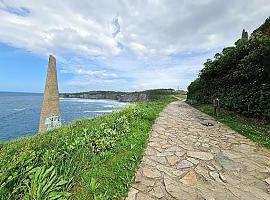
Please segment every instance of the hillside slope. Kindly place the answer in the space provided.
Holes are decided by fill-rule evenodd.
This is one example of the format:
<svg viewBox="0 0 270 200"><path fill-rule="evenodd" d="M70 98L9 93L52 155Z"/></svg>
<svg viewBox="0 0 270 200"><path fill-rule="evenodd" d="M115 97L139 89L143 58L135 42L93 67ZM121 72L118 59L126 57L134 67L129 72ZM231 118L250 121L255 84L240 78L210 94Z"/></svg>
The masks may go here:
<svg viewBox="0 0 270 200"><path fill-rule="evenodd" d="M268 36L270 25L269 17L264 24L254 31L250 39L239 39L235 44L235 46L224 48L221 53L217 53L213 59L209 59L204 63L204 67L201 71L198 78L189 85L188 89L188 101L194 103L211 103L213 99L217 98L221 99L222 106L229 109L247 116L270 118L270 37Z"/></svg>
<svg viewBox="0 0 270 200"><path fill-rule="evenodd" d="M115 100L123 102L140 102L150 100L155 100L165 98L167 94L168 95L177 94L177 92L173 89L153 89L155 90L150 90L135 92L126 92L106 91L94 91L75 93L64 93L60 94L60 97L65 98L76 98L95 99L108 99Z"/></svg>

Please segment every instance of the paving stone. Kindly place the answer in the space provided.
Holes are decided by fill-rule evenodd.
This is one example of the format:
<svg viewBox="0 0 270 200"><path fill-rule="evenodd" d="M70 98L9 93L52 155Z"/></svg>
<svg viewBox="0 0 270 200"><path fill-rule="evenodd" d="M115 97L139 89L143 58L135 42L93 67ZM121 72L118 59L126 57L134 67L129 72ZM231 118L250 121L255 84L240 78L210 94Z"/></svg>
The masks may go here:
<svg viewBox="0 0 270 200"><path fill-rule="evenodd" d="M181 162L177 165L177 169L182 169L191 167L194 165L192 163L186 160L184 160L180 161Z"/></svg>
<svg viewBox="0 0 270 200"><path fill-rule="evenodd" d="M136 200L154 200L154 199L150 197L151 196L145 194L141 192L140 191L137 195L137 196Z"/></svg>
<svg viewBox="0 0 270 200"><path fill-rule="evenodd" d="M186 151L181 149L178 149L178 151L174 152L175 155L179 157L183 157L181 156L185 155Z"/></svg>
<svg viewBox="0 0 270 200"><path fill-rule="evenodd" d="M158 163L163 164L165 165L167 162L166 157L164 156L158 156L160 157L156 156L149 156L150 159Z"/></svg>
<svg viewBox="0 0 270 200"><path fill-rule="evenodd" d="M196 191L192 188L187 188L190 186L185 187L185 185L181 184L180 184L172 179L168 177L164 177L164 183L166 190L169 194L171 196L175 198L176 199L188 199L186 200L196 199L197 193L196 195Z"/></svg>
<svg viewBox="0 0 270 200"><path fill-rule="evenodd" d="M136 196L139 191L137 189L133 188L131 188L128 194L128 197L124 199L127 200L136 200Z"/></svg>
<svg viewBox="0 0 270 200"><path fill-rule="evenodd" d="M207 152L197 151L188 151L187 154L187 156L200 159L203 160L210 160L214 158L213 154Z"/></svg>
<svg viewBox="0 0 270 200"><path fill-rule="evenodd" d="M208 200L213 200L217 199L215 197L215 195L213 191L211 187L210 189L207 185L206 187L202 186L197 186L198 188L198 196L199 198L197 199ZM221 199L223 198L218 198Z"/></svg>
<svg viewBox="0 0 270 200"><path fill-rule="evenodd" d="M221 153L220 152L217 156L217 158L216 158L218 162L224 169L229 170L235 171L239 171L243 168L241 164L237 163L225 156Z"/></svg>
<svg viewBox="0 0 270 200"><path fill-rule="evenodd" d="M204 177L205 180L209 180L210 178L209 173L208 175L208 170L202 166L197 166L195 169L195 171L203 177Z"/></svg>
<svg viewBox="0 0 270 200"><path fill-rule="evenodd" d="M137 179L136 177L136 183L139 183L144 185L148 187L153 187L155 184L156 180L152 179L150 179L144 176L145 177L140 178L142 179Z"/></svg>
<svg viewBox="0 0 270 200"><path fill-rule="evenodd" d="M242 153L236 152L229 150L223 150L222 152L224 156L228 157L230 159L238 159L242 157L244 157L246 156Z"/></svg>
<svg viewBox="0 0 270 200"><path fill-rule="evenodd" d="M185 172L182 172L176 169L173 169L173 168L162 165L157 165L156 168L161 172L163 172L172 177L179 176L180 176Z"/></svg>
<svg viewBox="0 0 270 200"><path fill-rule="evenodd" d="M208 169L212 171L216 170L215 169L215 168L209 165L207 165Z"/></svg>
<svg viewBox="0 0 270 200"><path fill-rule="evenodd" d="M173 145L167 143L161 146L163 150L164 149L167 149Z"/></svg>
<svg viewBox="0 0 270 200"><path fill-rule="evenodd" d="M150 155L151 156L156 155L156 150L150 147L146 149L145 154L146 155Z"/></svg>
<svg viewBox="0 0 270 200"><path fill-rule="evenodd" d="M174 165L180 161L180 158L177 156L173 155L171 156L167 156L167 160L169 164L170 165Z"/></svg>
<svg viewBox="0 0 270 200"><path fill-rule="evenodd" d="M152 195L158 198L161 198L165 196L165 193L163 191L161 186L157 186L156 188L155 186L151 192L150 191L151 195Z"/></svg>
<svg viewBox="0 0 270 200"><path fill-rule="evenodd" d="M216 162L216 161L212 161L211 164L213 165L216 170L221 171L222 169L222 167L220 166L221 165Z"/></svg>
<svg viewBox="0 0 270 200"><path fill-rule="evenodd" d="M144 156L137 172L135 182L130 191L126 200L159 200L190 199L221 200L225 199L236 200L242 199L249 200L270 200L270 150L261 147L227 127L195 109L183 102L173 102L162 111L154 124ZM214 126L202 126L200 122L203 120L208 121L213 121Z"/></svg>
<svg viewBox="0 0 270 200"><path fill-rule="evenodd" d="M151 191L153 188L152 186L148 186L141 183L136 183L133 187L138 190L138 191L147 193Z"/></svg>
<svg viewBox="0 0 270 200"><path fill-rule="evenodd" d="M269 177L265 179L265 182L269 184L270 186L270 177Z"/></svg>
<svg viewBox="0 0 270 200"><path fill-rule="evenodd" d="M161 151L163 152L158 152L157 155L158 157L162 156L166 157L164 156L171 156L175 154L172 152L167 152Z"/></svg>
<svg viewBox="0 0 270 200"><path fill-rule="evenodd" d="M187 160L195 165L199 164L199 160L197 160L193 158L187 158Z"/></svg>
<svg viewBox="0 0 270 200"><path fill-rule="evenodd" d="M221 173L219 173L219 177L225 184L227 181L227 180L225 176Z"/></svg>
<svg viewBox="0 0 270 200"><path fill-rule="evenodd" d="M222 183L222 182L220 178L218 173L214 171L210 171L209 174L214 180L220 183Z"/></svg>
<svg viewBox="0 0 270 200"><path fill-rule="evenodd" d="M209 148L211 146L209 144L205 143L201 145L203 146L201 147L204 147Z"/></svg>
<svg viewBox="0 0 270 200"><path fill-rule="evenodd" d="M150 167L146 168L143 168L142 170L145 177L152 178L159 178L161 177L161 173L155 168L151 168Z"/></svg>
<svg viewBox="0 0 270 200"><path fill-rule="evenodd" d="M197 179L196 174L193 170L191 171L190 171L182 178L180 180L182 183L189 186L194 185L197 183Z"/></svg>
<svg viewBox="0 0 270 200"><path fill-rule="evenodd" d="M170 147L165 149L166 152L175 152L179 150L180 149L176 146L172 146Z"/></svg>
<svg viewBox="0 0 270 200"><path fill-rule="evenodd" d="M239 188L229 185L226 187L236 198L237 196L237 199L257 200L256 195L255 197L252 193L241 190ZM261 198L259 199L264 199L262 198Z"/></svg>
<svg viewBox="0 0 270 200"><path fill-rule="evenodd" d="M156 162L152 160L148 157L145 156L143 159L143 163L145 164L153 167L157 165L157 162Z"/></svg>

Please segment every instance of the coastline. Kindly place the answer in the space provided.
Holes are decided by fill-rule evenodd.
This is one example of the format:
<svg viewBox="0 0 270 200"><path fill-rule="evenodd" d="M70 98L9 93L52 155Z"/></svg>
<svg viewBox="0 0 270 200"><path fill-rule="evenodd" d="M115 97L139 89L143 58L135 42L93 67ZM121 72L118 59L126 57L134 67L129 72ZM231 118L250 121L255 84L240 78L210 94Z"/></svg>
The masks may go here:
<svg viewBox="0 0 270 200"><path fill-rule="evenodd" d="M79 120L64 127L58 128L41 135L41 134L31 137L23 138L0 145L1 150L0 161L0 169L3 175L2 184L8 181L10 176L14 177L8 185L4 185L3 195L9 195L13 199L28 195L32 188L22 189L27 180L31 179L27 172L29 168L33 169L30 173L38 176L39 171L47 175L43 181L47 185L50 181L53 173L54 185L58 184L57 191L64 191L60 194L66 195L67 199L71 196L86 199L91 199L89 182L93 184L98 183L98 189L96 195L101 196L102 194L106 200L111 196L115 196L119 198L126 196L128 192L129 186L133 179L135 169L140 161L149 133L154 122L160 111L167 105L176 99L168 96L165 100L144 102L124 109L119 112L115 112L110 115L101 116L94 119L89 119ZM17 167L23 169L19 175L17 172ZM107 179L101 179L105 173ZM122 192L115 193L115 189Z"/></svg>
<svg viewBox="0 0 270 200"><path fill-rule="evenodd" d="M152 89L154 90L150 90L131 92L127 92L107 91L91 91L87 92L71 93L60 93L60 97L63 98L72 98L91 99L106 99L115 100L121 102L142 102L147 101L164 99L166 95L186 94L186 91L170 89Z"/></svg>
<svg viewBox="0 0 270 200"><path fill-rule="evenodd" d="M0 105L6 105L0 107L0 118L2 119L0 123L0 143L15 140L22 137L27 136L31 136L37 134L40 114L40 110L42 99L42 94L37 95L27 94L18 95L9 93L9 94L1 96L0 101ZM90 119L105 115L111 114L114 111L120 110L125 107L128 103L124 102L120 102L115 100L105 99L74 99L76 98L68 99L64 99L60 98L61 108L61 120L64 126L75 121L85 119Z"/></svg>

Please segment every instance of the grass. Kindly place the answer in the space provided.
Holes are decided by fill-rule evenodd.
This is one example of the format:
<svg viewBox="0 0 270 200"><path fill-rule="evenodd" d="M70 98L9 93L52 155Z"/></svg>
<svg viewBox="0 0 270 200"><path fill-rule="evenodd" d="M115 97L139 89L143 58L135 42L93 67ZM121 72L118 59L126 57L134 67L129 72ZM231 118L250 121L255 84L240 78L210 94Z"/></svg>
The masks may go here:
<svg viewBox="0 0 270 200"><path fill-rule="evenodd" d="M169 97L163 100L147 102L129 106L123 110L112 114L91 119L77 121L69 125L46 133L42 135L38 135L0 144L0 199L33 199L37 200L54 199L93 199L97 200L108 199L119 199L127 194L128 190L134 179L135 170L142 157L142 152L146 145L150 130L159 112L169 103L176 99Z"/></svg>
<svg viewBox="0 0 270 200"><path fill-rule="evenodd" d="M194 107L203 112L215 118L220 122L227 125L228 126L242 135L248 138L262 146L267 147L265 148L270 148L270 123L266 121L256 119L248 118L243 117L235 113L222 109L217 118L214 114L212 105L195 105Z"/></svg>

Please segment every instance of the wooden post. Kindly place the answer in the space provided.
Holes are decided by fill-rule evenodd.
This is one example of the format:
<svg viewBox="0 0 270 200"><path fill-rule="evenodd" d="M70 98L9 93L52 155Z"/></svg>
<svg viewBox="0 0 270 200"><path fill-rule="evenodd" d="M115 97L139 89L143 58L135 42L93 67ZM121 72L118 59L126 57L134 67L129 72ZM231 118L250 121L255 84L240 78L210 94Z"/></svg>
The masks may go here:
<svg viewBox="0 0 270 200"><path fill-rule="evenodd" d="M214 113L215 117L217 115L216 111L217 105L216 104L216 100L214 98L213 101Z"/></svg>
<svg viewBox="0 0 270 200"><path fill-rule="evenodd" d="M220 111L220 101L218 98L213 100L214 114L215 116L219 116L218 115Z"/></svg>
<svg viewBox="0 0 270 200"><path fill-rule="evenodd" d="M218 113L217 111L218 115L220 112L220 101L217 97L217 109Z"/></svg>

